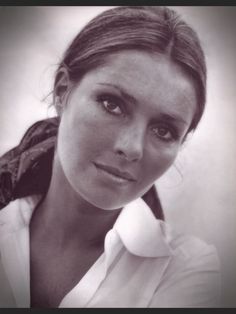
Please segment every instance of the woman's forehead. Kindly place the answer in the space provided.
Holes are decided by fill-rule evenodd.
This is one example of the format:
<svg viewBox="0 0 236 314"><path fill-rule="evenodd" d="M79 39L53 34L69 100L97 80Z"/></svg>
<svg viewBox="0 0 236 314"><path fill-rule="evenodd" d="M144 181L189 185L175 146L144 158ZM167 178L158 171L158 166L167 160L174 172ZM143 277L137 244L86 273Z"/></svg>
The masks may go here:
<svg viewBox="0 0 236 314"><path fill-rule="evenodd" d="M181 66L175 62L167 55L154 53L150 53L145 51L133 50L128 50L126 51L122 51L108 55L103 65L91 71L95 80L105 80L110 83L118 83L125 86L130 88L141 87L142 90L149 86L154 87L153 92L161 89L163 83L166 88L172 90L172 94L176 91L182 92L183 90L185 95L187 90L195 89L194 82L189 77ZM130 84L127 86L127 82Z"/></svg>
<svg viewBox="0 0 236 314"><path fill-rule="evenodd" d="M182 68L170 59L169 56L161 54L153 54L143 51L130 50L118 52L108 56L106 62L101 66L88 73L84 78L91 86L110 88L128 96L127 98L132 99L138 103L151 104L155 107L160 105L164 106L168 105L173 110L185 110L187 105L189 112L195 111L197 100L194 83L189 78Z"/></svg>

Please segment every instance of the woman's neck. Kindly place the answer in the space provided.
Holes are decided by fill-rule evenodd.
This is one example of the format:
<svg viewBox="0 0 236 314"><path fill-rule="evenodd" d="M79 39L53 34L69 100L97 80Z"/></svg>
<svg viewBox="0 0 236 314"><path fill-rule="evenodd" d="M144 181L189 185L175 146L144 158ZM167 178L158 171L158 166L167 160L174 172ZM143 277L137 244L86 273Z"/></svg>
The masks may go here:
<svg viewBox="0 0 236 314"><path fill-rule="evenodd" d="M63 170L58 159L55 157L53 168L52 176L48 191L46 195L35 211L32 217L30 227L32 232L40 234L46 241L50 241L51 244L62 248L70 246L91 247L102 245L106 234L112 227L120 212L120 209L112 210L104 210L96 207L86 201L72 189L64 174Z"/></svg>

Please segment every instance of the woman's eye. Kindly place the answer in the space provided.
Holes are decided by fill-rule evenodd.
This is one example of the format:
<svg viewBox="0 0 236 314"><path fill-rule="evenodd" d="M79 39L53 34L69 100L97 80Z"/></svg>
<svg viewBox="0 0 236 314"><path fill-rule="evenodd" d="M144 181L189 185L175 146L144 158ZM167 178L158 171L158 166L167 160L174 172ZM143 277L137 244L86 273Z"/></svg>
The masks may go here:
<svg viewBox="0 0 236 314"><path fill-rule="evenodd" d="M104 99L100 102L102 102L102 104L106 111L107 111L112 114L117 115L121 115L122 113L122 111L119 105L118 105L113 101L108 99Z"/></svg>
<svg viewBox="0 0 236 314"><path fill-rule="evenodd" d="M152 130L155 135L156 136L161 139L168 141L171 141L173 138L174 137L172 133L168 127L162 126L158 126L160 127L153 127Z"/></svg>

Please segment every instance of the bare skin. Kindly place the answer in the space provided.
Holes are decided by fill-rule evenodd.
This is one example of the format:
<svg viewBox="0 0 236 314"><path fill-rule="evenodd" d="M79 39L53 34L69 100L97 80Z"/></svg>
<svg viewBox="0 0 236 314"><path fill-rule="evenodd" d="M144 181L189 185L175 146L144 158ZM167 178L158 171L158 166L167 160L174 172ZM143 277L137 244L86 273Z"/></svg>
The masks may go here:
<svg viewBox="0 0 236 314"><path fill-rule="evenodd" d="M150 54L138 51L118 52L115 58L107 58L106 65L87 73L73 90L66 103L63 103L56 151L53 168L52 178L47 195L34 213L30 226L31 307L57 307L63 298L80 280L102 253L105 235L112 227L122 207L144 194L161 175L173 164L193 118L196 107L196 97L194 85L178 65L174 64L167 56ZM100 165L113 167L130 178L123 178L112 175L101 169Z"/></svg>
<svg viewBox="0 0 236 314"><path fill-rule="evenodd" d="M31 262L30 266L31 270L30 276L31 280L31 307L38 307L53 308L58 307L64 296L81 280L83 276L99 257L103 253L104 247L104 240L107 230L111 229L121 210L107 211L96 209L88 203L76 195L69 185L57 160L55 159L54 168L56 172L52 179L49 193L37 208L31 220L30 229L30 246ZM57 190L59 189L62 197L58 197ZM57 218L52 214L57 212Z"/></svg>

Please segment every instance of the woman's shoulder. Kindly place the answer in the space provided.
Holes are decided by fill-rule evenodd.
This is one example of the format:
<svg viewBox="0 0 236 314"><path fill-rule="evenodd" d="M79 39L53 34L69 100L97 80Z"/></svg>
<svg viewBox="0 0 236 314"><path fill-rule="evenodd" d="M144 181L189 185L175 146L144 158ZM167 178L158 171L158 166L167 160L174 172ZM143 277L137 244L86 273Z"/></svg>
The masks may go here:
<svg viewBox="0 0 236 314"><path fill-rule="evenodd" d="M202 269L210 270L219 272L220 268L220 262L217 250L214 244L209 243L206 241L194 235L181 233L173 230L168 225L169 235L169 245L171 249L172 253L172 266L179 268L186 268L190 267L197 270Z"/></svg>
<svg viewBox="0 0 236 314"><path fill-rule="evenodd" d="M187 260L198 257L199 256L209 255L218 256L216 248L213 244L208 243L202 239L194 235L186 234L170 230L169 244L172 250L174 256L178 257L178 258Z"/></svg>
<svg viewBox="0 0 236 314"><path fill-rule="evenodd" d="M175 231L171 230L169 241L169 245L172 251L172 257L170 261L168 269L166 273L166 277L177 278L191 278L190 281L195 282L195 278L202 278L202 282L215 280L218 284L219 287L220 279L220 270L221 268L219 256L215 245L208 243L202 239L194 235L180 233Z"/></svg>
<svg viewBox="0 0 236 314"><path fill-rule="evenodd" d="M24 226L28 225L30 218L35 207L37 203L40 199L40 195L33 195L33 196L16 199L16 200L12 201L6 206L0 210L0 231L5 233L7 231L14 231Z"/></svg>
<svg viewBox="0 0 236 314"><path fill-rule="evenodd" d="M169 245L172 251L172 255L161 280L150 304L150 307L216 307L220 305L221 285L220 263L217 251L214 245L210 244L203 240L193 235L182 234L171 231L169 238Z"/></svg>

